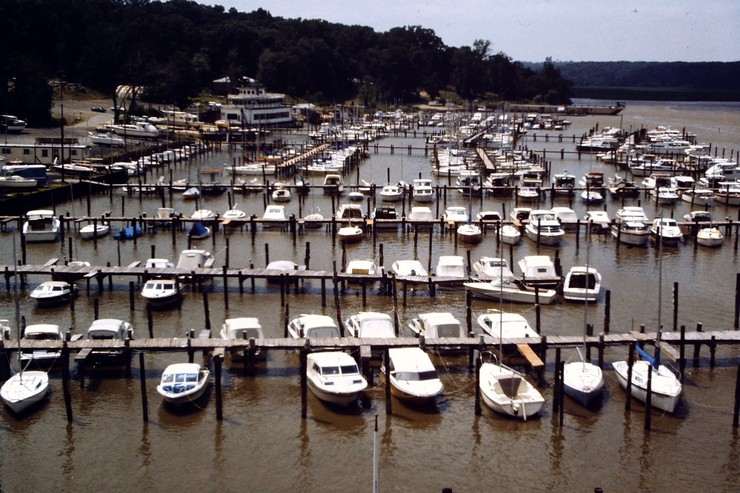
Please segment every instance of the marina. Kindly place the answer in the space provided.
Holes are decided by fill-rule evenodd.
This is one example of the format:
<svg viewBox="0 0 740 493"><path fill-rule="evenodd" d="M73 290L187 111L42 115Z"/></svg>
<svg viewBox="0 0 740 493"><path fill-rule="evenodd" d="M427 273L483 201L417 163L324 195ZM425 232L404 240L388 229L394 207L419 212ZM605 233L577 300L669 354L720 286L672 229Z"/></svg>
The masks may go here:
<svg viewBox="0 0 740 493"><path fill-rule="evenodd" d="M656 246L630 247L607 235L588 233L584 224L566 232L558 246L547 246L529 238L512 247L497 240L497 222L482 222L483 240L478 244L457 242L456 227L440 219L447 206L502 211L505 219L516 205L515 196L464 196L443 176L436 180L433 220L415 225L401 218L395 228L376 228L368 215L380 201L380 189L361 206L363 235L358 243L340 244L332 214L345 200L315 189L286 203L285 227L262 229L268 188L237 199L249 219L226 234L215 219L212 236L200 241L217 258L213 268L197 268L194 273L211 279L209 289L184 288L181 308L147 311L139 292L147 276L178 276L179 269L139 267L149 257L176 259L189 246L187 217L182 227L154 228L155 212L165 205L182 212L194 209L175 194L150 195L112 187L53 205L56 217L63 216L63 235L55 242L19 245L20 310L29 324L51 321L80 334L98 317L128 320L137 332L134 340L33 342L66 351L71 365L51 372L51 394L33 414L18 418L3 411L1 436L17 452L2 463L3 488L18 489L18 463L40 453L52 463L40 478L62 475L63 489L89 488L100 476L86 469L105 442L114 443L124 471L146 487L175 488L178 479L152 480L167 468L159 456L173 450L202 454L204 462L185 474L194 487L228 489L236 480L260 489L283 490L299 484L311 492L324 489L323 467L340 460L359 470L352 478L332 480L332 489L349 490L370 482L371 427L374 416L379 416L382 440L380 465L382 489L439 490L441 484L463 492L486 487L480 470L496 470L501 484L517 491L521 472L498 467L504 456L491 452L491 443L500 442L507 455L529 457L522 470L542 481L523 490L659 490L676 479L687 489L731 490L740 473L736 459L737 437L732 427L738 357L737 304L737 207L715 203L709 211L726 238L722 246L706 250L689 238L662 252L665 284L664 313L660 348L683 374L684 390L674 413L647 412L644 404L628 400L610 363L628 358L631 345L657 342L655 282L659 252ZM543 338L538 341L506 341L521 356L541 363L522 368L546 400L539 413L525 422L506 419L481 408L477 414L476 357L446 355L436 348L451 345L485 351L499 342L491 335L439 340L414 338L406 324L422 312L451 312L471 332L476 315L500 303L468 298L463 286L448 286L431 268L444 255L460 256L470 277L471 261L490 255L508 259L511 266L530 254L557 257L565 272L573 265L592 265L603 275L604 294L586 306L561 300L543 306L504 304L505 310L522 314ZM358 360L391 347L420 347L429 353L445 389L427 408L412 407L389 395L377 362L359 367L370 377L363 398L345 410L332 409L305 391L304 357L314 349L339 348ZM586 133L598 123L654 127L657 123L693 128L702 140L720 138L709 129L723 126L718 152L738 141L737 111L680 106L677 116L661 107L628 104L617 116L578 116L569 132ZM421 136L389 135L344 175L345 187L413 180L431 174L429 155L406 149L426 147ZM400 337L366 341L353 338L294 340L285 335L286 320L302 312L329 315L340 321L354 313L373 310L391 314ZM604 370L605 393L596 410L559 397L555 366L583 342L584 308L594 326L585 343ZM193 409L173 411L156 400L155 386L166 366L191 360L211 370L209 387ZM573 150L575 145L538 135L519 142L546 157L551 174L568 169L578 177L593 169L615 174L612 165ZM68 305L37 309L26 296L34 286L68 270L80 273L78 297ZM15 263L10 245L19 228L19 215L3 221L1 259L4 276L0 296L5 318L12 318ZM380 267L413 257L431 274L420 276L342 274L348 259L375 259ZM110 236L81 241L75 227L108 212L112 230L134 223L144 226L144 235L122 242ZM265 333L264 339L223 340L216 330L226 318L258 316ZM127 371L101 373L86 366L84 355L103 347L132 352ZM405 453L412 448L449 450L457 458L411 480L418 461ZM644 195L625 204L641 203L649 217L671 216L687 228L691 204L679 202L667 209ZM612 218L623 201L609 198L597 207L554 194L543 199L573 208L581 219L591 209L606 210ZM201 198L200 207L217 212L231 209L234 192ZM306 269L276 273L265 268L271 259L292 259ZM325 220L318 229L301 229L301 217L319 208ZM233 158L220 155L196 157L189 166L208 168ZM270 465L288 459L297 467L276 478ZM17 347L13 338L3 341L3 352L11 363ZM229 351L246 352L242 366L230 364ZM189 168L182 164L172 166L173 179L184 178ZM45 479L31 480L23 486L47 490ZM266 352L266 361L249 362L250 351ZM127 489L126 482L113 474L110 488ZM72 258L88 261L91 267L66 267ZM103 436L124 415L120 433ZM411 211L410 197L395 208ZM702 457L689 466L686 457ZM251 465L241 473L242 459ZM266 283L277 275L284 281ZM52 451L39 452L42 443Z"/></svg>

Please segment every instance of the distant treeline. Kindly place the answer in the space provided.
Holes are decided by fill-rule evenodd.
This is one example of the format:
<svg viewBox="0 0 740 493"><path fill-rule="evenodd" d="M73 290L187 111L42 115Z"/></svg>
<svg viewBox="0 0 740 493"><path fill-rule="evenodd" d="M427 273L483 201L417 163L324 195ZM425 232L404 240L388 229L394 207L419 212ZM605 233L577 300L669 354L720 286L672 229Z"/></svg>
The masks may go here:
<svg viewBox="0 0 740 493"><path fill-rule="evenodd" d="M446 47L434 31L420 26L399 27L380 33L368 27L335 24L319 20L277 18L261 8L248 14L217 6L204 6L188 0L157 1L141 0L1 0L0 13L4 25L0 31L0 113L13 113L34 122L49 117L50 97L47 81L54 78L91 88L108 97L120 83L147 87L149 99L182 107L211 87L212 80L228 76L232 81L244 76L254 77L271 90L288 94L296 100L327 104L356 101L369 108L387 104L406 104L437 98L454 98L471 103L504 100L561 104L570 101L570 85L548 59L536 67L526 67L502 53L491 53L491 42L477 39L471 47Z"/></svg>
<svg viewBox="0 0 740 493"><path fill-rule="evenodd" d="M634 62L618 61L616 62L553 62L564 77L573 82L573 97L587 97L612 99L691 100L740 100L740 62Z"/></svg>

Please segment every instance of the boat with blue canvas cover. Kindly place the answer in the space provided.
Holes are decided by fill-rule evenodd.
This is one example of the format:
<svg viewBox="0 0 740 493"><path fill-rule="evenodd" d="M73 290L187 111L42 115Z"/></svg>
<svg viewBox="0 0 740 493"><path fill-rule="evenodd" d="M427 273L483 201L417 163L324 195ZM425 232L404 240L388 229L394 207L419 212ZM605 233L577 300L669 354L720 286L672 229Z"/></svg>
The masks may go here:
<svg viewBox="0 0 740 493"><path fill-rule="evenodd" d="M114 234L113 237L118 240L121 240L137 238L141 236L143 231L140 226L126 226Z"/></svg>

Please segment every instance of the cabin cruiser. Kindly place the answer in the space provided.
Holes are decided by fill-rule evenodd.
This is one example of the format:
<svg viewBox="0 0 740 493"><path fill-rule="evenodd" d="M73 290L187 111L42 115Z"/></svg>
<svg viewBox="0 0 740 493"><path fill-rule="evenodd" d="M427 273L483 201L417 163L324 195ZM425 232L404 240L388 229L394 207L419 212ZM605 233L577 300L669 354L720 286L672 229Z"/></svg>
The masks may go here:
<svg viewBox="0 0 740 493"><path fill-rule="evenodd" d="M324 193L330 195L342 195L344 192L344 184L342 176L339 174L326 174L324 178L323 187Z"/></svg>
<svg viewBox="0 0 740 493"><path fill-rule="evenodd" d="M386 383L391 385L391 393L398 398L413 404L421 405L428 404L444 391L444 387L428 354L418 347L405 347L401 348L389 348L388 353L389 359L382 368Z"/></svg>
<svg viewBox="0 0 740 493"><path fill-rule="evenodd" d="M150 123L140 122L136 123L126 124L108 124L103 127L108 131L115 133L124 138L157 138L159 135L159 129Z"/></svg>
<svg viewBox="0 0 740 493"><path fill-rule="evenodd" d="M588 266L572 266L566 275L563 285L563 296L566 300L579 301L597 301L601 287L601 275L595 268Z"/></svg>
<svg viewBox="0 0 740 493"><path fill-rule="evenodd" d="M657 243L659 240L664 245L676 245L679 241L683 240L683 235L676 220L671 218L655 218L650 228L650 232L651 238Z"/></svg>
<svg viewBox="0 0 740 493"><path fill-rule="evenodd" d="M167 279L157 278L146 281L142 290L141 295L147 302L148 306L155 308L163 308L178 305L182 300L182 295L179 283L174 279Z"/></svg>
<svg viewBox="0 0 740 493"><path fill-rule="evenodd" d="M350 337L363 338L391 338L396 337L394 325L391 316L385 313L375 312L360 312L349 317L345 322L345 326Z"/></svg>
<svg viewBox="0 0 740 493"><path fill-rule="evenodd" d="M393 202L397 202L403 200L404 192L402 188L396 185L387 185L382 188L380 192L380 196L382 201Z"/></svg>
<svg viewBox="0 0 740 493"><path fill-rule="evenodd" d="M64 336L58 324L43 323L41 324L32 324L25 327L21 343L22 346L24 341L55 341L60 342L64 340ZM56 364L61 354L61 349L39 349L27 348L21 350L20 358L21 364L25 364L31 361L38 366Z"/></svg>
<svg viewBox="0 0 740 493"><path fill-rule="evenodd" d="M638 206L625 206L617 211L614 224L612 226L612 236L616 238L623 243L635 246L643 246L647 244L650 238L649 221L642 207Z"/></svg>
<svg viewBox="0 0 740 493"><path fill-rule="evenodd" d="M477 224L471 223L459 225L456 232L458 240L463 243L474 244L482 243L483 238L483 234L481 228Z"/></svg>
<svg viewBox="0 0 740 493"><path fill-rule="evenodd" d="M238 317L225 319L220 332L221 339L234 340L265 339L262 327L258 318L254 317ZM236 349L229 349L230 358L232 362L243 360L245 352L249 349L238 350ZM265 360L268 352L257 349L251 357L261 360Z"/></svg>
<svg viewBox="0 0 740 493"><path fill-rule="evenodd" d="M178 270L189 272L189 274L181 274L177 276L177 280L181 282L193 282L195 279L195 270L202 268L212 268L215 262L215 259L210 252L202 249L187 249L180 252L176 267Z"/></svg>
<svg viewBox="0 0 740 493"><path fill-rule="evenodd" d="M87 331L87 339L92 340L123 341L133 338L134 330L130 323L117 319L97 319L91 324ZM122 349L93 349L88 358L92 360L94 364L98 365L119 364L124 363L126 356L126 352Z"/></svg>
<svg viewBox="0 0 740 493"><path fill-rule="evenodd" d="M338 209L335 217L337 221L345 222L355 220L363 220L363 213L361 205L357 204L341 204Z"/></svg>
<svg viewBox="0 0 740 493"><path fill-rule="evenodd" d="M473 264L473 269L479 279L489 280L495 278L510 279L514 278L514 275L510 269L506 259L497 257L486 257L481 258Z"/></svg>
<svg viewBox="0 0 740 493"><path fill-rule="evenodd" d="M378 275L382 272L382 267L378 267L374 259L367 259L365 260L350 260L347 265L344 273L352 275L369 275L373 276Z"/></svg>
<svg viewBox="0 0 740 493"><path fill-rule="evenodd" d="M393 206L377 206L371 216L373 222L373 226L377 229L398 229L399 222L397 222L399 218L397 211Z"/></svg>
<svg viewBox="0 0 740 493"><path fill-rule="evenodd" d="M306 374L308 387L317 398L330 404L346 407L354 403L362 392L367 388L368 384L366 379L360 372L356 362L349 354L338 351L311 352L307 355Z"/></svg>
<svg viewBox="0 0 740 493"><path fill-rule="evenodd" d="M605 232L609 231L611 225L611 221L606 211L596 210L591 210L586 212L584 219L584 221L589 228L593 231L600 232Z"/></svg>
<svg viewBox="0 0 740 493"><path fill-rule="evenodd" d="M417 228L429 228L432 221L435 221L435 218L432 214L431 207L421 206L413 206L407 220ZM413 224L416 222L422 222L426 224Z"/></svg>
<svg viewBox="0 0 740 493"><path fill-rule="evenodd" d="M521 303L527 303L550 304L556 300L557 292L553 289L541 288L537 286L528 286L518 278L507 279L494 278L490 281L484 281L482 280L464 283L465 288L475 296L483 299L498 300L506 302Z"/></svg>
<svg viewBox="0 0 740 493"><path fill-rule="evenodd" d="M340 331L335 320L326 315L304 314L294 318L288 323L287 328L289 336L296 339L331 338L336 338L340 337Z"/></svg>
<svg viewBox="0 0 740 493"><path fill-rule="evenodd" d="M567 231L574 230L578 227L579 219L576 213L573 209L566 207L554 207L549 210L560 224L562 229Z"/></svg>
<svg viewBox="0 0 740 493"><path fill-rule="evenodd" d="M468 211L465 207L457 206L451 206L446 208L445 212L443 217L445 222L464 223L468 221L469 217Z"/></svg>
<svg viewBox="0 0 740 493"><path fill-rule="evenodd" d="M391 271L397 276L418 276L427 277L428 275L427 271L419 260L396 260L391 267Z"/></svg>
<svg viewBox="0 0 740 493"><path fill-rule="evenodd" d="M519 260L518 265L521 275L523 281L526 285L544 287L557 287L561 282L561 278L556 271L554 264L548 255L528 255Z"/></svg>
<svg viewBox="0 0 740 493"><path fill-rule="evenodd" d="M285 206L279 205L268 205L265 210L263 214L262 219L267 222L262 223L263 228L269 228L276 227L280 228L284 227L284 223L288 220L285 210Z"/></svg>
<svg viewBox="0 0 740 493"><path fill-rule="evenodd" d="M23 226L23 232L26 242L52 242L58 239L60 232L60 222L59 218L55 216L54 211L50 210L31 210L26 213L26 220Z"/></svg>
<svg viewBox="0 0 740 493"><path fill-rule="evenodd" d="M77 296L78 290L77 286L64 281L45 281L36 287L29 295L37 304L40 307L52 306L68 302Z"/></svg>
<svg viewBox="0 0 740 493"><path fill-rule="evenodd" d="M463 338L467 337L465 329L461 323L450 312L432 312L428 313L423 313L412 319L408 326L414 334L418 337L422 336L428 339L441 338Z"/></svg>
<svg viewBox="0 0 740 493"><path fill-rule="evenodd" d="M196 363L176 363L168 366L163 373L161 379L160 384L156 387L157 391L163 398L165 402L174 406L179 407L192 402L196 400L202 396L207 386L209 374L209 370Z"/></svg>
<svg viewBox="0 0 740 493"><path fill-rule="evenodd" d="M539 340L541 335L531 328L527 320L521 315L517 313L506 312L496 309L490 309L477 316L476 321L484 333L496 339L514 339L531 338Z"/></svg>
<svg viewBox="0 0 740 493"><path fill-rule="evenodd" d="M276 189L272 191L271 197L273 201L281 203L288 202L292 199L292 195L289 189L284 186L284 184L276 185Z"/></svg>
<svg viewBox="0 0 740 493"><path fill-rule="evenodd" d="M459 192L466 196L473 195L479 195L482 189L482 185L480 175L477 171L473 170L463 169L459 173L456 179L456 186Z"/></svg>
<svg viewBox="0 0 740 493"><path fill-rule="evenodd" d="M110 225L107 220L101 219L90 222L86 225L80 228L79 233L81 238L86 240L102 237L106 235L110 232Z"/></svg>
<svg viewBox="0 0 740 493"><path fill-rule="evenodd" d="M418 203L429 203L434 201L435 197L434 190L432 186L432 179L414 179L413 181L412 196L414 201Z"/></svg>
<svg viewBox="0 0 740 493"><path fill-rule="evenodd" d="M571 196L574 192L573 190L576 184L576 179L575 175L569 174L566 169L563 173L554 174L552 180L553 189L555 194L562 195Z"/></svg>
<svg viewBox="0 0 740 493"><path fill-rule="evenodd" d="M464 261L462 256L440 256L435 271L436 276L440 278L450 278L467 279L468 276L465 268Z"/></svg>
<svg viewBox="0 0 740 493"><path fill-rule="evenodd" d="M525 227L525 233L527 237L534 241L544 245L558 245L565 234L560 223L551 211L543 210L534 210L530 212L529 221Z"/></svg>

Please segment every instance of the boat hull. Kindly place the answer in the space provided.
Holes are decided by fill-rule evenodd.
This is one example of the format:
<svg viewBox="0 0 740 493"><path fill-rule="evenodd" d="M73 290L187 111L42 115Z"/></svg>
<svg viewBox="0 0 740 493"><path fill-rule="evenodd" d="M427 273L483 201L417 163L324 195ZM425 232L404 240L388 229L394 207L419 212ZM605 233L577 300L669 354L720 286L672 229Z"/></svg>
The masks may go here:
<svg viewBox="0 0 740 493"><path fill-rule="evenodd" d="M563 384L564 392L570 397L586 407L593 407L601 403L604 383L602 371L598 366L580 361L575 361L564 364L564 369Z"/></svg>
<svg viewBox="0 0 740 493"><path fill-rule="evenodd" d="M347 407L354 403L362 392L362 390L355 390L353 386L346 389L336 389L333 391L328 391L309 378L307 383L309 388L316 397L322 401L336 406Z"/></svg>
<svg viewBox="0 0 740 493"><path fill-rule="evenodd" d="M654 369L651 384L651 406L673 414L680 398L681 390L681 384L665 365L660 365L659 370ZM647 373L651 367L648 361L641 360L633 362L631 393L633 397L644 403L647 399ZM627 386L629 369L627 361L617 361L612 364L620 384L626 391Z"/></svg>
<svg viewBox="0 0 740 493"><path fill-rule="evenodd" d="M487 299L519 303L529 303L550 304L555 301L557 294L555 290L551 289L539 289L539 293L535 294L535 289L531 287L531 291L527 290L512 289L504 287L503 289L485 282L464 283L465 287L472 292L474 296Z"/></svg>
<svg viewBox="0 0 740 493"><path fill-rule="evenodd" d="M544 403L544 398L534 387L516 372L507 367L492 363L482 363L480 370L480 389L482 399L485 405L495 412L513 418L525 420L539 413ZM503 389L511 383L519 389L513 392L508 392Z"/></svg>
<svg viewBox="0 0 740 493"><path fill-rule="evenodd" d="M49 391L49 382L48 373L41 371L25 371L14 375L4 383L0 391L0 396L7 407L15 414L20 414L43 399Z"/></svg>

